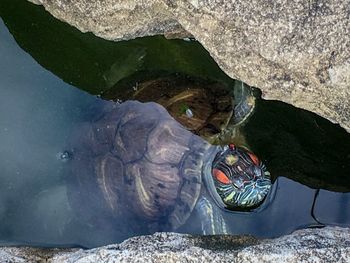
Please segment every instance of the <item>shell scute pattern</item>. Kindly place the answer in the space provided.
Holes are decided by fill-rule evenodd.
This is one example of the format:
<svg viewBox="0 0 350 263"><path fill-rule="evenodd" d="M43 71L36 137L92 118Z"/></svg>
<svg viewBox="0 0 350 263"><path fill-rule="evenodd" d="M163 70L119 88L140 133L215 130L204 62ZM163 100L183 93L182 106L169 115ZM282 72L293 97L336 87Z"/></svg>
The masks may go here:
<svg viewBox="0 0 350 263"><path fill-rule="evenodd" d="M189 217L195 206L200 194L202 185L201 184L201 170L203 163L201 156L204 153L198 149L191 149L195 151L188 152L184 157L184 161L182 164L180 173L183 179L181 187L178 188L177 201L173 211L169 216L169 229L175 229L183 224ZM193 135L194 138L198 136Z"/></svg>
<svg viewBox="0 0 350 263"><path fill-rule="evenodd" d="M143 157L147 150L147 142L149 138L149 135L154 128L158 125L159 119L158 117L160 109L155 108L150 105L146 105L146 108L143 112L139 107L135 107L132 105L130 105L132 110L126 111L124 115L121 115L113 141L113 154L117 156L122 159L124 163L132 162L137 160ZM144 111L147 111L147 118L145 118ZM129 103L134 104L134 101Z"/></svg>
<svg viewBox="0 0 350 263"><path fill-rule="evenodd" d="M123 180L122 181L122 176L115 176L115 171L118 171L118 174L123 175L124 173L124 166L121 160L120 160L108 152L106 155L96 158L95 163L95 173L97 177L97 182L105 200L111 211L113 215L119 215L120 212L121 194L115 186L115 185L122 184Z"/></svg>
<svg viewBox="0 0 350 263"><path fill-rule="evenodd" d="M147 141L150 133L154 128L156 124L153 120L145 119L139 116L130 120L126 123L119 127L119 129L117 130L113 145L114 145L113 154L117 156L122 159L124 163L132 162L139 159L144 156L147 149Z"/></svg>
<svg viewBox="0 0 350 263"><path fill-rule="evenodd" d="M203 149L195 144L205 145L201 139L187 130L171 117L163 107L153 103L141 103L133 101L128 101L118 106L118 110L108 111L100 118L92 123L86 123L79 127L79 135L73 138L72 145L75 150L71 164L73 174L70 185L69 196L75 210L81 210L82 217L88 215L88 221L93 219L96 214L112 217L123 217L123 213L131 213L137 217L145 219L149 228L155 227L156 229L173 230L179 227L187 220L195 206L201 190L201 173ZM81 193L76 189L84 189ZM86 205L81 204L82 199Z"/></svg>
<svg viewBox="0 0 350 263"><path fill-rule="evenodd" d="M192 133L186 130L173 119L168 119L161 122L157 126L152 132L149 137L148 142L148 150L146 154L147 159L151 162L155 163L160 164L168 163L176 165L181 161L183 155L190 150L188 143L189 143Z"/></svg>
<svg viewBox="0 0 350 263"><path fill-rule="evenodd" d="M67 177L68 182L68 198L71 206L74 210L78 217L89 223L97 221L97 217L108 217L111 213L105 199L96 175L96 160L92 155L84 154L85 152L76 151L73 157L72 161L71 159L72 166L70 167L72 176ZM84 200L83 204L89 204L83 206L81 200Z"/></svg>
<svg viewBox="0 0 350 263"><path fill-rule="evenodd" d="M150 220L155 220L166 215L167 213L167 207L174 205L177 197L177 190L181 183L181 178L178 176L179 172L177 168L166 164L164 165L158 165L151 163L144 159L143 159L135 163L128 165L126 169L126 175L129 179L131 183L126 187L126 194L131 202L131 205L134 210L139 216L144 217Z"/></svg>

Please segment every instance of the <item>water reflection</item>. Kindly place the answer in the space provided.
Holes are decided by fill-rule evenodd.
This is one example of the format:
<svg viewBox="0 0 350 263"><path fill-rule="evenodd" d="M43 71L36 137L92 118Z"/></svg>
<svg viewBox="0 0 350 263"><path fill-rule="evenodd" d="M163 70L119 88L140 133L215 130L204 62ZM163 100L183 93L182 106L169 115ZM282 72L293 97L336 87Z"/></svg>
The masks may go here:
<svg viewBox="0 0 350 263"><path fill-rule="evenodd" d="M349 207L350 184L348 176L349 166L349 135L342 129L315 115L281 103L259 100L254 114L242 130L250 146L265 162L275 180L271 192L259 209L248 212L227 211L216 205L203 182L194 180L190 181L182 194L167 191L172 185L179 188L180 181L175 177L157 178L163 174L156 171L162 167L161 158L175 164L181 163L176 154L185 152L184 145L191 149L191 156L195 156L191 167L208 160L199 156L203 151L203 141L199 137L190 143L182 141L192 136L190 132L183 136L183 127L165 139L162 144L148 143L149 137L136 136L140 131L132 128L138 125L144 129L166 129L166 125L157 126L159 115L145 111L143 117L125 127L115 127L122 117L103 120L106 111L117 111L118 104L103 101L66 84L40 66L28 55L19 48L2 23L0 29L0 54L1 58L0 85L0 165L2 169L0 175L0 237L2 244L28 244L44 246L82 246L91 247L120 241L132 235L151 233L155 231L167 229L188 233L203 233L203 224L207 224L203 209L195 209L196 201L203 195L212 205L213 215L219 228L225 223L226 232L236 234L250 234L267 237L278 236L302 227L316 226L320 223L349 226L350 222ZM182 210L172 217L169 210L162 211L163 215L154 220L154 214L160 212L149 205L153 200L157 204L175 205L177 194L189 197L184 204L192 204L192 208ZM109 142L116 128L129 132L117 138L129 138L116 143L122 143L125 147L116 152ZM127 178L136 173L142 174L153 173L143 182L137 182L137 178ZM120 79L115 70L107 73L110 85ZM129 194L106 195L122 185ZM142 188L147 186L157 188L150 197ZM153 162L143 166L135 161L145 157ZM153 155L147 154L142 145L154 146ZM114 172L123 173L124 177L114 177ZM322 189L314 201L317 188ZM172 141L177 147L165 146ZM139 191L138 199L132 191ZM167 167L169 172L177 167ZM145 212L148 216L147 220L142 216ZM191 172L198 172L202 170L197 168ZM117 202L108 202L114 197ZM139 57L143 60L142 52Z"/></svg>
<svg viewBox="0 0 350 263"><path fill-rule="evenodd" d="M315 190L309 188L284 177L279 177L273 186L273 190L264 202L261 207L254 212L225 212L224 215L225 220L228 224L231 233L240 234L250 234L261 237L274 237L289 233L298 228L319 225L312 217L310 213Z"/></svg>
<svg viewBox="0 0 350 263"><path fill-rule="evenodd" d="M319 194L316 200L314 211L315 216L318 221L326 225L338 225L347 226L349 225L350 211L350 193L336 193L325 190L320 190Z"/></svg>
<svg viewBox="0 0 350 263"><path fill-rule="evenodd" d="M342 211L349 206L350 194L321 191L314 208L315 190L286 178L280 177L275 181L269 194L259 207L250 212L231 211L217 205L207 181L205 165L211 164L219 146L210 146L206 141L186 130L171 118L165 109L154 103L125 102L119 106L113 103L100 101L99 105L103 114L86 122L76 124L67 144L72 159L65 163L64 184L51 187L32 196L22 208L23 218L17 215L12 223L17 232L14 240L43 245L70 245L75 244L86 247L91 247L120 241L130 236L151 233L158 231L175 231L187 233L206 234L216 233L247 234L263 237L273 237L288 233L298 228L322 226L318 223L350 226L350 216ZM330 213L322 207L334 206ZM203 199L207 203L201 205Z"/></svg>
<svg viewBox="0 0 350 263"><path fill-rule="evenodd" d="M41 65L66 82L92 94L99 94L115 84L122 88L122 80L136 75L137 82L144 77L149 77L154 71L159 78L159 71L174 72L180 72L192 75L219 80L230 85L234 83L217 65L204 48L196 41L187 41L177 40L167 41L164 37L160 36L141 38L116 43L99 38L90 33L83 34L79 30L56 19L41 7L24 0L0 0L0 15L19 45L27 52Z"/></svg>
<svg viewBox="0 0 350 263"><path fill-rule="evenodd" d="M53 200L62 192L54 189L64 189L64 180L63 175L64 163L57 160L57 154L63 152L65 142L76 122L83 121L87 116L85 112L97 99L66 84L51 73L41 67L27 54L21 50L10 35L3 23L1 21L0 32L0 55L1 59L0 82L0 164L1 168L0 177L1 181L0 190L0 240L7 242L33 242L42 230L31 233L31 237L25 234L34 228L39 228L38 224L44 226L43 222L38 219L34 207L40 207L41 211L53 211L57 209L49 203L50 199L36 202L38 196L45 192L53 192ZM65 213L56 215L56 219L68 215ZM46 233L54 232L51 227ZM44 244L46 239L40 239ZM70 243L68 238L64 242ZM62 201L65 197L60 197Z"/></svg>

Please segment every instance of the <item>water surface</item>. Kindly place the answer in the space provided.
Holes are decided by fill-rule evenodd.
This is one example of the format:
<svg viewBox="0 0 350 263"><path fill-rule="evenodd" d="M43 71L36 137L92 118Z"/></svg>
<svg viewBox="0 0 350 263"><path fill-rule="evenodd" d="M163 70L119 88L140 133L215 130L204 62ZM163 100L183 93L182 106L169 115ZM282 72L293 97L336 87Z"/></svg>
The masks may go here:
<svg viewBox="0 0 350 263"><path fill-rule="evenodd" d="M130 236L150 232L122 220L117 222L101 214L85 215L94 219L89 223L76 212L68 199L67 177L73 175L67 172L70 162L62 156L65 151L73 130L83 122L92 122L106 105L111 103L94 96L115 89L129 89L144 78L177 72L220 81L229 87L235 82L222 72L198 43L179 40L166 40L161 37L148 38L125 42L115 43L99 39L89 34L83 34L46 14L42 8L25 2L13 1L13 6L3 0L0 6L0 15L8 26L1 22L0 29L0 178L0 238L2 245L77 246L92 247L120 241ZM263 209L256 212L227 212L224 216L234 234L251 234L261 237L273 237L288 233L298 228L328 225L350 226L350 173L350 136L343 129L312 113L275 101L258 100L256 111L243 130L247 141L252 150L263 159L275 180L274 193L270 195ZM198 219L194 213L178 231L188 233L200 233Z"/></svg>

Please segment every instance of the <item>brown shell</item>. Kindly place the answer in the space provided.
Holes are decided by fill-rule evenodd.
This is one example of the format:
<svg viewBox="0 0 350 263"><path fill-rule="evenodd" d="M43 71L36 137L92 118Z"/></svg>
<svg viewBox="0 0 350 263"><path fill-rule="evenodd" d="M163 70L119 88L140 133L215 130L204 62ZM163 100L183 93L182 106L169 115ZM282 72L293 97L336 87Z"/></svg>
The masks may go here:
<svg viewBox="0 0 350 263"><path fill-rule="evenodd" d="M103 95L109 99L134 99L143 102L156 102L165 107L171 116L189 130L212 142L214 137L226 128L233 115L234 102L229 90L222 83L191 77L187 77L180 75L175 75L147 80L137 84L133 90L131 87L127 90L118 89L110 91ZM193 117L187 117L186 112L187 107L193 112Z"/></svg>
<svg viewBox="0 0 350 263"><path fill-rule="evenodd" d="M109 214L115 217L122 216L126 213L144 219L152 230L171 230L175 229L184 223L191 213L200 193L201 185L201 178L202 156L208 144L187 130L171 117L165 109L156 103L144 103L129 101L121 104L118 108L107 113L100 119L93 123L84 124L76 130L79 135L73 137L73 152L72 169L76 179L70 195L71 201L82 209L82 198L91 207L81 212ZM72 193L76 188L80 189L79 193Z"/></svg>

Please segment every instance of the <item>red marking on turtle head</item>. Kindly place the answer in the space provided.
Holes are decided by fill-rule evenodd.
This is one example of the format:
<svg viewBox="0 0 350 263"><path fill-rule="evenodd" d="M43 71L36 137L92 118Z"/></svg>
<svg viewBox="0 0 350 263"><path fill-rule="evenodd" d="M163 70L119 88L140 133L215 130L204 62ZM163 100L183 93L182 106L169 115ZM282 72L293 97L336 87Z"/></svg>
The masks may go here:
<svg viewBox="0 0 350 263"><path fill-rule="evenodd" d="M260 162L257 156L254 154L250 152L248 152L248 156L249 155L251 160L252 160L255 165L259 165Z"/></svg>
<svg viewBox="0 0 350 263"><path fill-rule="evenodd" d="M218 181L224 184L228 184L232 182L231 181L221 170L214 168L213 170L213 174Z"/></svg>

